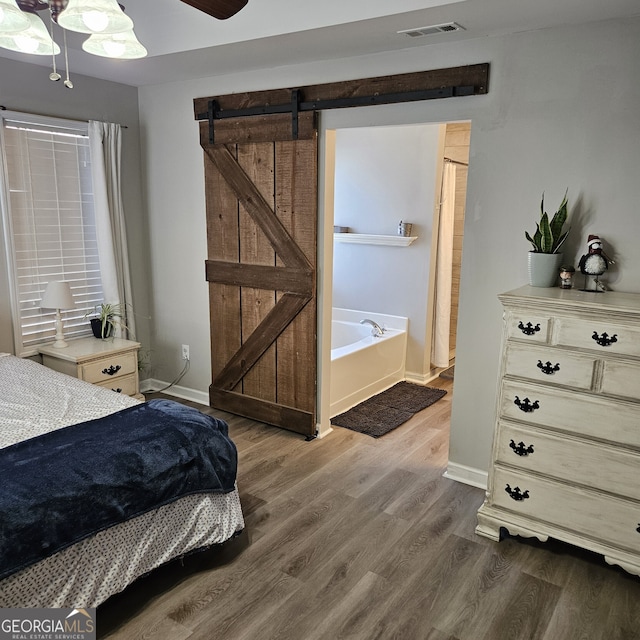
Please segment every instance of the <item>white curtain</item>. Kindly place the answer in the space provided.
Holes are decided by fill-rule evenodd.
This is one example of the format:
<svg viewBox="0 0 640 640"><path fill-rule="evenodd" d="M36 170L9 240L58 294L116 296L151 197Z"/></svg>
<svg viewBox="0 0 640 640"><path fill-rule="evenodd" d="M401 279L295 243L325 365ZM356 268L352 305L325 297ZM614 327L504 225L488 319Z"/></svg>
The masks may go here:
<svg viewBox="0 0 640 640"><path fill-rule="evenodd" d="M121 125L94 121L89 121L89 139L92 162L92 170L98 249L105 302L123 305L123 321L128 328L130 337L135 336L135 326L132 302L131 282L124 215L121 191Z"/></svg>
<svg viewBox="0 0 640 640"><path fill-rule="evenodd" d="M448 367L450 359L450 330L453 245L456 178L456 165L451 162L445 162L443 174L438 231L435 284L434 326L431 363L437 367Z"/></svg>

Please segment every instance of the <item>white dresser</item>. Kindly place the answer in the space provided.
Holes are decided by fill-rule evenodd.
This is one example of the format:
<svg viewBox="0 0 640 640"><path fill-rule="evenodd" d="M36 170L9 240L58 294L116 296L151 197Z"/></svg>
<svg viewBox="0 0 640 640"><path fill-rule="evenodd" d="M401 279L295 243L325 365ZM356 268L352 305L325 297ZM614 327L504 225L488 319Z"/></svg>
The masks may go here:
<svg viewBox="0 0 640 640"><path fill-rule="evenodd" d="M526 286L499 296L504 308L503 341L493 451L486 499L478 513L477 533L497 541L502 527L512 534L544 540L551 537L603 554L606 560L640 576L640 295L611 292L596 293Z"/></svg>

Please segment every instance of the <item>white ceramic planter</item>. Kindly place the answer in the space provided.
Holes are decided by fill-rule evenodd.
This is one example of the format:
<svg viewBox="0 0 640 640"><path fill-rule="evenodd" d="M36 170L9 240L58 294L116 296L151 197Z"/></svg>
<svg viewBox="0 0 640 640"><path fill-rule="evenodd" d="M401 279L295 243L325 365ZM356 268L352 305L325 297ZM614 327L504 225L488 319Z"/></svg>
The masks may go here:
<svg viewBox="0 0 640 640"><path fill-rule="evenodd" d="M528 264L529 282L531 286L538 287L553 287L557 285L559 277L559 269L562 263L563 253L552 254L529 252L528 257Z"/></svg>

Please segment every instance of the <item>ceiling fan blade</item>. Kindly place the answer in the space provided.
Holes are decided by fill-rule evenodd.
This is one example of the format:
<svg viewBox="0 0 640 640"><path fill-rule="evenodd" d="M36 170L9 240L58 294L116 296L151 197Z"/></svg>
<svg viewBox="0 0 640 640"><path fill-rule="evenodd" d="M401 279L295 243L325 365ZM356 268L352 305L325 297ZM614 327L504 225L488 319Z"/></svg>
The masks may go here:
<svg viewBox="0 0 640 640"><path fill-rule="evenodd" d="M223 20L231 17L240 11L248 2L248 0L181 0L181 1L218 19Z"/></svg>

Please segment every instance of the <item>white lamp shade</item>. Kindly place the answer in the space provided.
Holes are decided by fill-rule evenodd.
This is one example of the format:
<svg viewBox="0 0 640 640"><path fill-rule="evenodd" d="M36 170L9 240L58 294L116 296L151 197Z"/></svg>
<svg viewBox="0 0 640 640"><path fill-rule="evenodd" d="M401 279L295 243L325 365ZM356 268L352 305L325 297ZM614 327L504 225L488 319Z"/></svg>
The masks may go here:
<svg viewBox="0 0 640 640"><path fill-rule="evenodd" d="M28 28L30 24L26 14L20 10L15 0L0 0L0 34L14 34Z"/></svg>
<svg viewBox="0 0 640 640"><path fill-rule="evenodd" d="M39 55L56 55L60 53L60 48L51 38L43 22L38 16L31 12L23 12L30 24L29 28L12 35L6 34L0 34L0 47L18 52Z"/></svg>
<svg viewBox="0 0 640 640"><path fill-rule="evenodd" d="M50 281L47 285L46 289L40 304L41 308L54 309L70 309L75 307L74 299L68 282L64 281Z"/></svg>
<svg viewBox="0 0 640 640"><path fill-rule="evenodd" d="M65 29L82 33L116 33L132 29L134 25L132 20L121 9L117 0L69 0L67 7L58 14L58 24Z"/></svg>
<svg viewBox="0 0 640 640"><path fill-rule="evenodd" d="M132 29L121 33L107 34L95 34L89 37L82 45L83 50L92 54L105 57L121 59L133 59L142 58L147 55L147 50L137 39Z"/></svg>

